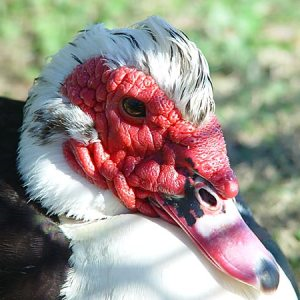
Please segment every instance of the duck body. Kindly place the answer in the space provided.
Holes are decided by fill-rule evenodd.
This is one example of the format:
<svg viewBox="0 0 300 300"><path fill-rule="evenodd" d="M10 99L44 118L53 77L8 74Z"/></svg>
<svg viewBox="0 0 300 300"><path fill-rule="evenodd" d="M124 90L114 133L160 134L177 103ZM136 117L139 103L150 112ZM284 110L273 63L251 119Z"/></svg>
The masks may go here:
<svg viewBox="0 0 300 300"><path fill-rule="evenodd" d="M262 295L256 290L227 276L209 263L205 257L197 252L189 238L175 226L158 219L149 218L136 214L125 214L93 222L75 223L67 219L61 219L61 226L28 203L22 189L2 184L1 189L1 212L6 215L1 224L1 252L0 293L1 299L101 299L248 299L283 299L297 299L296 292L292 286L293 278L288 278L289 270L285 264L285 271L280 270L281 281L276 293ZM274 251L275 257L287 264L286 260L280 252Z"/></svg>
<svg viewBox="0 0 300 300"><path fill-rule="evenodd" d="M4 154L1 158L0 227L0 299L146 299L254 299L298 299L298 290L285 258L276 245L258 224L242 201L237 198L238 188L237 180L230 166L220 125L213 112L214 104L208 66L203 55L185 35L161 19L152 17L128 29L109 30L100 25L95 25L81 32L77 38L55 55L31 89L24 111L24 118L19 137L17 130L21 124L21 112L23 104L3 99L1 113L5 116L1 121L1 149Z"/></svg>
<svg viewBox="0 0 300 300"><path fill-rule="evenodd" d="M289 299L298 299L291 282L296 285L294 278L286 275L291 273L284 255L274 245L270 250L276 258L283 263L284 272L280 270L281 282L275 294L261 295L254 289L229 277L210 264L205 257L197 252L189 238L175 226L158 219L149 218L136 214L125 214L93 222L76 223L68 219L52 220L28 201L15 172L14 181L12 176L2 181L0 197L1 210L1 247L0 296L2 300L17 299L92 299L226 299ZM256 226L265 236L266 232L261 227ZM12 149L10 162L14 161L13 155L14 149ZM251 222L255 221L251 216Z"/></svg>

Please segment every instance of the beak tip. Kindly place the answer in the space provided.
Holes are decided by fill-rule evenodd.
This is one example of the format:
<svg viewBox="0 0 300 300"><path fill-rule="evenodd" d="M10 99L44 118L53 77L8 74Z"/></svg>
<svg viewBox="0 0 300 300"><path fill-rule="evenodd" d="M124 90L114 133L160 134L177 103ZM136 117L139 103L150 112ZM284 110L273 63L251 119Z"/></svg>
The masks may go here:
<svg viewBox="0 0 300 300"><path fill-rule="evenodd" d="M276 265L277 264L271 261L263 260L262 260L259 267L258 272L260 287L264 292L270 292L276 290L279 284L279 271Z"/></svg>

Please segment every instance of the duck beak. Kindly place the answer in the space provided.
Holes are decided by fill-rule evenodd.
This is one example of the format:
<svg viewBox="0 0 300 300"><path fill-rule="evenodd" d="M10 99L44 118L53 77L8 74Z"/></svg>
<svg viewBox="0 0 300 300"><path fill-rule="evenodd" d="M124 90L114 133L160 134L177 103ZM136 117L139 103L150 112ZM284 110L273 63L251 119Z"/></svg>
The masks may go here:
<svg viewBox="0 0 300 300"><path fill-rule="evenodd" d="M156 204L176 222L190 237L195 243L198 248L216 267L230 276L244 283L264 292L269 292L274 290L278 287L279 281L279 270L274 258L250 229L243 220L235 204L235 199L221 199L214 191L211 187L201 182L192 187L186 188L186 192L184 197L173 197L157 195L155 200Z"/></svg>

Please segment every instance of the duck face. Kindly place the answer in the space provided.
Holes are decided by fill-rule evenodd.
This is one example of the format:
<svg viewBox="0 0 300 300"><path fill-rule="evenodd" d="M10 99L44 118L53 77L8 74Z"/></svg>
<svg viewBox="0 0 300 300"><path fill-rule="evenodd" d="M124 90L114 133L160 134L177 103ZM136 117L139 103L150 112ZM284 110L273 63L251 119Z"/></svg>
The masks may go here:
<svg viewBox="0 0 300 300"><path fill-rule="evenodd" d="M184 35L159 19L154 19L130 31L98 32L93 30L85 33L74 43L56 57L45 71L40 85L33 87L27 113L28 120L22 129L30 136L38 138L41 146L57 142L56 136L63 136L59 147L65 161L73 171L97 187L99 191L110 190L130 212L138 212L151 217L160 217L178 226L191 237L197 247L215 266L236 279L265 291L276 289L279 279L277 265L273 258L243 221L234 204L238 189L237 180L230 166L221 127L214 113L208 69L204 57ZM99 38L102 50L97 53L93 50L87 55L83 44L94 45ZM47 97L52 88L56 96L55 100L62 108L58 114ZM67 66L64 70L60 65L68 55L74 59L73 66ZM59 80L43 94L42 87L56 80L55 73ZM164 35L168 37L170 46L166 46ZM71 47L76 53L70 53ZM58 71L64 72L63 77Z"/></svg>

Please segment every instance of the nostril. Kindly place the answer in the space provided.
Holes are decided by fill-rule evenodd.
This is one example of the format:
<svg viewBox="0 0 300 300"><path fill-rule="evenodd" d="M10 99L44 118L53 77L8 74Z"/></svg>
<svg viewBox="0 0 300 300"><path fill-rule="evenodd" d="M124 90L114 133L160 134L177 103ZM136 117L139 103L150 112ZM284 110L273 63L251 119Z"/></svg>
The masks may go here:
<svg viewBox="0 0 300 300"><path fill-rule="evenodd" d="M216 198L205 189L204 190L203 188L198 191L202 201L209 205L210 206L214 207L217 205L217 201Z"/></svg>
<svg viewBox="0 0 300 300"><path fill-rule="evenodd" d="M218 214L222 212L224 212L224 202L213 189L209 183L208 184L200 177L195 180L195 185L194 194L196 198L199 202L201 208L204 214L214 214L212 215Z"/></svg>
<svg viewBox="0 0 300 300"><path fill-rule="evenodd" d="M276 263L266 260L262 260L257 271L258 275L260 281L261 289L266 292L276 290L278 286L279 282L279 271L277 267Z"/></svg>

